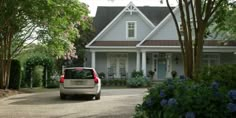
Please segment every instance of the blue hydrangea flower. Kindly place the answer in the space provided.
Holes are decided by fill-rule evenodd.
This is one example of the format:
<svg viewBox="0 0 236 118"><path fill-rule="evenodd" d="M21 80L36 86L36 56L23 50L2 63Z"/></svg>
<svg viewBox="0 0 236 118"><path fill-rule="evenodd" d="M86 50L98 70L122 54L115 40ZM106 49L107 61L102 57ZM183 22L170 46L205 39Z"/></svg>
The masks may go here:
<svg viewBox="0 0 236 118"><path fill-rule="evenodd" d="M168 101L166 99L162 99L160 102L160 103L161 106L165 106L166 105Z"/></svg>
<svg viewBox="0 0 236 118"><path fill-rule="evenodd" d="M215 80L211 85L212 89L217 90L219 87L219 82L218 84Z"/></svg>
<svg viewBox="0 0 236 118"><path fill-rule="evenodd" d="M168 105L171 106L178 104L177 103L176 99L172 98L171 97L168 101Z"/></svg>
<svg viewBox="0 0 236 118"><path fill-rule="evenodd" d="M228 93L229 96L231 100L236 100L236 90L230 90Z"/></svg>
<svg viewBox="0 0 236 118"><path fill-rule="evenodd" d="M164 92L164 90L160 90L160 95L159 93L160 97L165 97L166 96Z"/></svg>
<svg viewBox="0 0 236 118"><path fill-rule="evenodd" d="M188 112L185 114L185 118L195 118L195 116L194 112Z"/></svg>
<svg viewBox="0 0 236 118"><path fill-rule="evenodd" d="M236 104L230 103L228 103L227 108L230 112L236 112Z"/></svg>

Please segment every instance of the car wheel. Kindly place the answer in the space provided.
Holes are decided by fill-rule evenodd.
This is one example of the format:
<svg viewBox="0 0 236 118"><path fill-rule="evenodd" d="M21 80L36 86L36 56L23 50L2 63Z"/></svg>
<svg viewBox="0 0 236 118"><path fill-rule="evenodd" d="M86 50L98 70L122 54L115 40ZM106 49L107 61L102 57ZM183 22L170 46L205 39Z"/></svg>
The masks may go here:
<svg viewBox="0 0 236 118"><path fill-rule="evenodd" d="M101 92L101 91L95 96L95 100L100 100Z"/></svg>
<svg viewBox="0 0 236 118"><path fill-rule="evenodd" d="M60 93L60 97L63 101L66 97L66 95L62 93Z"/></svg>

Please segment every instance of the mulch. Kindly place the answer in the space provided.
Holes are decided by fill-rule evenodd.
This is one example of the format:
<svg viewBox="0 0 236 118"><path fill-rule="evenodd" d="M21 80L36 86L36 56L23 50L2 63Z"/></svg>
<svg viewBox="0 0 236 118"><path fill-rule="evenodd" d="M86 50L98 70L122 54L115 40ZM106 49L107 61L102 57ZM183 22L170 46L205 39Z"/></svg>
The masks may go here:
<svg viewBox="0 0 236 118"><path fill-rule="evenodd" d="M7 90L0 89L0 99L6 97L18 94L23 93L16 90L6 89Z"/></svg>

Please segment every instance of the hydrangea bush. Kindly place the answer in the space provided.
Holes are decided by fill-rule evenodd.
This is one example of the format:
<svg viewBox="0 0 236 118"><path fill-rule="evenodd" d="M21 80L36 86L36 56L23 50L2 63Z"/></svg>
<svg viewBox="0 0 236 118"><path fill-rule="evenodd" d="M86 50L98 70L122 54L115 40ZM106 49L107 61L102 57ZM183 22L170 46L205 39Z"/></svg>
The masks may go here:
<svg viewBox="0 0 236 118"><path fill-rule="evenodd" d="M232 90L228 91L225 86L221 86L221 84L217 82L213 82L210 84L205 84L205 82L195 82L191 80L179 79L169 79L162 84L157 85L152 88L150 88L148 92L149 94L144 97L143 103L136 106L136 111L134 115L135 118L233 118L233 116L236 116L236 90Z"/></svg>

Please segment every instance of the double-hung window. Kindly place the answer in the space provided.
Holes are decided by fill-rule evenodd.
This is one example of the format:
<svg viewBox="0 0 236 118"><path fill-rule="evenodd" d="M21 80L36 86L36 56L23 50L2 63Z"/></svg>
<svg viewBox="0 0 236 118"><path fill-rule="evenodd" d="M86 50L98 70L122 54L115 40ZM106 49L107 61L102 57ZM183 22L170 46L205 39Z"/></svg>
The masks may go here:
<svg viewBox="0 0 236 118"><path fill-rule="evenodd" d="M220 64L220 55L218 54L207 54L203 55L203 64L207 66L217 65Z"/></svg>
<svg viewBox="0 0 236 118"><path fill-rule="evenodd" d="M127 39L135 39L136 37L136 22L134 21L127 21L126 26L126 35Z"/></svg>

